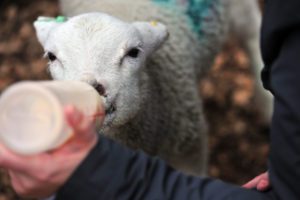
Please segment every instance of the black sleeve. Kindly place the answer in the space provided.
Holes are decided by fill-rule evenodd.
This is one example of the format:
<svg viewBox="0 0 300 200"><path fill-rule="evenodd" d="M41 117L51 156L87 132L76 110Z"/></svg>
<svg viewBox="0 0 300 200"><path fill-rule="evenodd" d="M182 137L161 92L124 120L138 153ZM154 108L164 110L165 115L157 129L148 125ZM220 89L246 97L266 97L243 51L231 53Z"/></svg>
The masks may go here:
<svg viewBox="0 0 300 200"><path fill-rule="evenodd" d="M271 128L271 147L269 164L270 172L270 178L275 192L280 199L295 200L300 198L300 106L300 0L268 0L265 6L264 17L262 31L262 48L263 58L266 65L262 75L265 86L272 91L275 100L274 105L274 111Z"/></svg>
<svg viewBox="0 0 300 200"><path fill-rule="evenodd" d="M256 191L243 189L237 186L230 185L218 180L214 180L209 178L200 178L185 175L169 167L161 159L150 157L141 152L133 151L110 140L102 137L96 146L89 155L64 186L57 193L56 199L61 200L95 200L99 199L112 200L118 199L123 200L163 200L167 199L178 200L218 200L229 199L258 200L267 198L268 194L260 193Z"/></svg>
<svg viewBox="0 0 300 200"><path fill-rule="evenodd" d="M272 67L271 78L271 87L275 97L274 108L274 112L271 129L271 140L270 163L270 178L275 192L283 199L295 200L300 198L300 118L300 25L297 31L296 29L287 36L284 42L279 56L274 63Z"/></svg>
<svg viewBox="0 0 300 200"><path fill-rule="evenodd" d="M263 23L261 31L262 32L261 37L262 55L265 66L262 73L262 77L265 88L272 91L270 80L271 69L275 61L278 57L281 50L282 52L282 46L286 38L295 28L299 28L300 24L300 11L299 13L300 5L300 0L265 0L264 10Z"/></svg>

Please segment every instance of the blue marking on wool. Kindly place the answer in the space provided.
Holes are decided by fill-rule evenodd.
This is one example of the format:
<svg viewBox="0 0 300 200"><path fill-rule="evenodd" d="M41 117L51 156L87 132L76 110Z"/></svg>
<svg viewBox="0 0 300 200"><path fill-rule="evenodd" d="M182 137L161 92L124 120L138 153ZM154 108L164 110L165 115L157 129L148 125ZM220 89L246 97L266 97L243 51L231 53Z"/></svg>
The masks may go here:
<svg viewBox="0 0 300 200"><path fill-rule="evenodd" d="M203 34L203 26L204 18L207 16L210 9L215 0L151 0L154 2L166 7L170 8L179 7L183 7L185 11L185 13L188 17L191 22L191 24L193 31L197 33L197 34L200 38Z"/></svg>

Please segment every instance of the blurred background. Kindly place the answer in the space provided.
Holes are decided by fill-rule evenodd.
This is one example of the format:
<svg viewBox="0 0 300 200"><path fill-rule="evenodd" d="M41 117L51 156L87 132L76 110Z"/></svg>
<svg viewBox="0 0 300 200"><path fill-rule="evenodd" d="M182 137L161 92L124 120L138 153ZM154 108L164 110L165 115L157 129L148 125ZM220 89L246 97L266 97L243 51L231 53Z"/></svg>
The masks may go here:
<svg viewBox="0 0 300 200"><path fill-rule="evenodd" d="M209 175L237 184L241 184L252 178L267 169L267 158L269 149L268 142L268 124L264 123L262 114L254 93L254 81L249 68L249 61L245 53L241 48L238 42L231 38L224 46L222 51L217 57L213 66L206 77L202 81L199 85L199 89L203 97L204 101L205 112L210 126L209 140L210 154ZM41 80L50 79L47 69L47 61L43 57L43 51L36 38L32 23L39 15L52 16L56 16L60 14L57 0L2 0L0 3L0 93L8 86L15 82L23 80ZM13 191L10 186L8 177L5 170L0 170L0 200L10 200L21 199Z"/></svg>

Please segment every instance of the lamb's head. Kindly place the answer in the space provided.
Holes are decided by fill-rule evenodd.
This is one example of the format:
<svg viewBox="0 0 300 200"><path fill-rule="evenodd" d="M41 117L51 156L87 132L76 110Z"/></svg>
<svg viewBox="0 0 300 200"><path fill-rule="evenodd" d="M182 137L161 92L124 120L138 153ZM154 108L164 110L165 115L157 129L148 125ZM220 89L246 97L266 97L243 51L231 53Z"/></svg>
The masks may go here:
<svg viewBox="0 0 300 200"><path fill-rule="evenodd" d="M140 85L141 80L140 77L147 59L166 39L168 34L165 26L156 22L141 22L127 23L103 13L89 13L66 19L62 18L57 18L39 17L34 24L38 38L45 51L45 55L49 60L49 69L53 78L59 80L77 80L87 82L96 88L99 94L103 96L106 109L106 117L103 125L121 126L136 115L142 102Z"/></svg>

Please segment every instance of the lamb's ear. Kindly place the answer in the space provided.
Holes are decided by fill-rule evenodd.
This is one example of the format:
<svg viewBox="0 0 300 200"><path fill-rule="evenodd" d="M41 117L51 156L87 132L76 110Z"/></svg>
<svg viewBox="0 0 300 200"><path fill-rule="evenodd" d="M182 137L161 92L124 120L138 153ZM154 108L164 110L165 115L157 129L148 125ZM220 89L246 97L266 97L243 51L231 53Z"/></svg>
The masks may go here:
<svg viewBox="0 0 300 200"><path fill-rule="evenodd" d="M67 20L67 18L62 16L59 16L55 18L49 17L45 17L41 16L34 22L34 26L37 34L37 37L39 41L42 45L44 45L51 31L52 30Z"/></svg>
<svg viewBox="0 0 300 200"><path fill-rule="evenodd" d="M151 21L153 22L134 22L133 24L141 34L143 38L144 46L145 50L149 52L150 53L156 50L157 49L165 42L169 35L168 31L165 25L155 21Z"/></svg>

